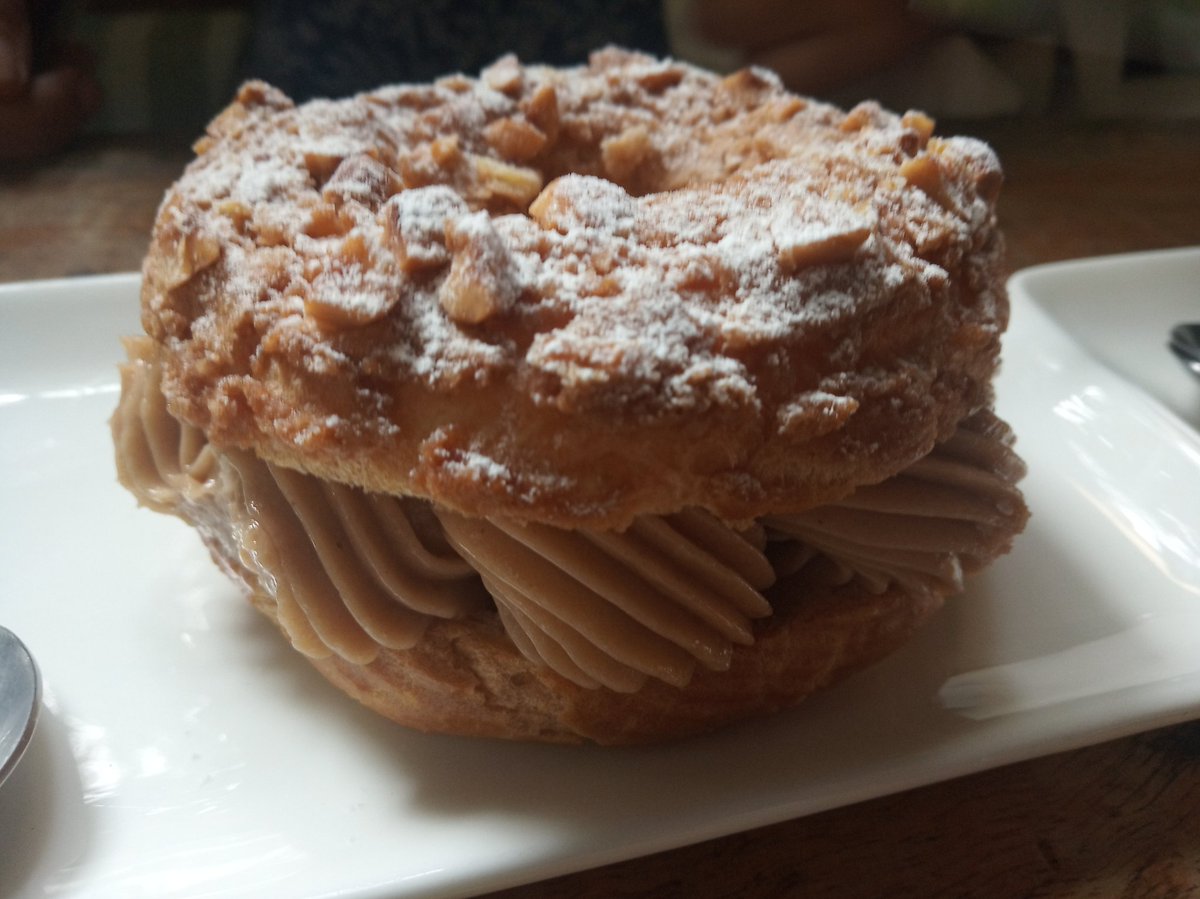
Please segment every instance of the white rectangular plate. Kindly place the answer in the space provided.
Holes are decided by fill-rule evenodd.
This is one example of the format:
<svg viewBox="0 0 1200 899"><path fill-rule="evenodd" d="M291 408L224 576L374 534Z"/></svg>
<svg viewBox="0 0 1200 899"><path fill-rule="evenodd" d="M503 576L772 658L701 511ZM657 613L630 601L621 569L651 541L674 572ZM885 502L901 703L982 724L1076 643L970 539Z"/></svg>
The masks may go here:
<svg viewBox="0 0 1200 899"><path fill-rule="evenodd" d="M1128 306L1138 313L1120 322L1124 337L1149 328L1145 351L1125 360L1135 369L1169 363L1156 313L1199 312L1200 249L1081 263L1027 272L1013 279L1014 312L999 389L1000 411L1013 423L1031 471L1024 485L1035 517L1013 553L980 577L899 654L790 714L671 746L625 750L570 749L424 736L389 725L332 691L215 570L195 535L179 522L140 509L115 481L106 421L117 399L118 336L137 330L136 276L0 286L0 620L23 637L41 663L46 685L43 717L26 759L0 791L0 894L19 896L442 896L478 893L693 842L1200 715L1200 443L1193 429L1067 336L1051 315L1102 323ZM1164 401L1194 414L1200 395L1192 384L1175 384Z"/></svg>

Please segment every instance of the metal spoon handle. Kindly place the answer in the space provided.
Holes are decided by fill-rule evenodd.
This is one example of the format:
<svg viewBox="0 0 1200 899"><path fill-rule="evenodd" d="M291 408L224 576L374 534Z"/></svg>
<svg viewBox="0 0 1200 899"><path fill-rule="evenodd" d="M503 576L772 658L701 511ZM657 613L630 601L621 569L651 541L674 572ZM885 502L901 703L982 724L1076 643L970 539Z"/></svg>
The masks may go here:
<svg viewBox="0 0 1200 899"><path fill-rule="evenodd" d="M41 682L36 663L26 646L7 628L0 626L0 785L4 782L20 760L32 737L40 708Z"/></svg>
<svg viewBox="0 0 1200 899"><path fill-rule="evenodd" d="M1171 350L1194 375L1200 378L1200 323L1182 323L1172 328L1169 336L1168 345Z"/></svg>

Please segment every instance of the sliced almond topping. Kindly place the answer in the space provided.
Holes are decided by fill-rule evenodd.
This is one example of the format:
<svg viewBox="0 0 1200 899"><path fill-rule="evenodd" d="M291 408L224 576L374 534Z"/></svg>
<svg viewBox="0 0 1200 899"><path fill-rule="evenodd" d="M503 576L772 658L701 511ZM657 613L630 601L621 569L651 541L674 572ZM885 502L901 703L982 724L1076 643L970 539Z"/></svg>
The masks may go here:
<svg viewBox="0 0 1200 899"><path fill-rule="evenodd" d="M253 212L250 206L240 200L226 199L217 203L214 207L217 213L229 219L239 233L244 232L247 222L252 218Z"/></svg>
<svg viewBox="0 0 1200 899"><path fill-rule="evenodd" d="M403 192L389 200L380 213L384 220L385 231L395 251L401 269L408 273L434 269L449 264L451 256L446 246L445 232L447 220L468 213L467 205L449 188L442 184Z"/></svg>
<svg viewBox="0 0 1200 899"><path fill-rule="evenodd" d="M341 330L366 325L380 316L365 313L363 307L349 306L330 301L322 296L310 296L304 299L304 316L314 321L325 330Z"/></svg>
<svg viewBox="0 0 1200 899"><path fill-rule="evenodd" d="M197 141L193 148L197 154L202 154L216 144L220 139L233 134L242 128L249 117L249 113L247 107L239 103L233 103L221 112L217 116L208 126L206 130L206 136Z"/></svg>
<svg viewBox="0 0 1200 899"><path fill-rule="evenodd" d="M475 183L468 192L469 199L486 205L498 200L525 210L542 189L543 179L540 173L532 168L517 166L486 156L472 156L475 178Z"/></svg>
<svg viewBox="0 0 1200 899"><path fill-rule="evenodd" d="M336 329L361 326L383 319L398 301L400 293L393 284L372 275L383 261L372 257L371 248L360 230L352 230L342 240L334 253L324 259L307 287L296 285L296 292L304 298L305 315L325 328Z"/></svg>
<svg viewBox="0 0 1200 899"><path fill-rule="evenodd" d="M876 219L870 208L860 207L819 194L810 194L798 198L792 203L780 204L772 213L770 231L781 269L788 275L810 266L839 264L850 260L871 235Z"/></svg>
<svg viewBox="0 0 1200 899"><path fill-rule="evenodd" d="M657 93L681 83L684 75L683 69L679 66L664 62L636 70L633 76L636 83L643 88L651 93Z"/></svg>
<svg viewBox="0 0 1200 899"><path fill-rule="evenodd" d="M188 231L179 238L175 246L175 252L170 269L166 273L166 287L171 288L181 286L197 274L215 263L221 256L221 246L217 239L202 231Z"/></svg>
<svg viewBox="0 0 1200 899"><path fill-rule="evenodd" d="M557 98L557 94L554 87L548 84L541 84L521 105L521 109L529 123L538 128L546 137L549 144L553 144L557 138L560 124Z"/></svg>
<svg viewBox="0 0 1200 899"><path fill-rule="evenodd" d="M791 402L777 410L776 417L777 429L780 434L795 438L812 439L842 428L859 407L859 402L854 397L833 395L820 391L812 391L799 395Z"/></svg>
<svg viewBox="0 0 1200 899"><path fill-rule="evenodd" d="M517 57L511 53L503 56L481 72L481 80L489 87L499 92L511 95L520 91L523 85L524 77L523 71Z"/></svg>
<svg viewBox="0 0 1200 899"><path fill-rule="evenodd" d="M901 117L901 124L917 133L922 149L933 134L936 124L933 119L921 112L909 110Z"/></svg>
<svg viewBox="0 0 1200 899"><path fill-rule="evenodd" d="M537 156L548 143L546 136L540 129L528 122L515 117L499 119L490 123L484 130L484 138L502 157L519 162L527 161Z"/></svg>
<svg viewBox="0 0 1200 899"><path fill-rule="evenodd" d="M720 83L721 87L732 92L757 91L767 87L773 86L772 76L768 74L766 70L752 66L740 69L724 77ZM774 83L778 83L776 78Z"/></svg>
<svg viewBox="0 0 1200 899"><path fill-rule="evenodd" d="M363 326L384 318L392 305L379 297L370 297L368 291L348 298L334 291L341 289L318 282L315 292L304 298L304 315L326 330L339 330Z"/></svg>
<svg viewBox="0 0 1200 899"><path fill-rule="evenodd" d="M313 178L317 185L324 185L329 179L345 157L343 153L309 150L302 155L305 167Z"/></svg>
<svg viewBox="0 0 1200 899"><path fill-rule="evenodd" d="M875 115L871 108L863 103L848 111L838 126L841 131L848 133L859 131L871 125L875 119Z"/></svg>
<svg viewBox="0 0 1200 899"><path fill-rule="evenodd" d="M338 208L329 202L322 202L313 207L310 213L309 221L305 224L303 231L307 236L320 239L345 234L353 225L353 221L343 216Z"/></svg>
<svg viewBox="0 0 1200 899"><path fill-rule="evenodd" d="M462 153L458 136L454 134L434 139L429 146L430 156L437 165L445 169L452 169L462 160Z"/></svg>
<svg viewBox="0 0 1200 899"><path fill-rule="evenodd" d="M351 231L342 242L338 252L339 259L345 264L365 266L370 263L370 252L360 231Z"/></svg>
<svg viewBox="0 0 1200 899"><path fill-rule="evenodd" d="M834 264L849 261L870 235L871 227L865 225L846 229L814 230L809 238L781 245L778 249L779 264L784 271L790 273L809 266Z"/></svg>
<svg viewBox="0 0 1200 899"><path fill-rule="evenodd" d="M439 302L452 321L464 324L478 324L511 308L519 295L515 264L510 252L497 232L486 212L478 212L446 222L446 244L453 254L450 272L439 291Z"/></svg>
<svg viewBox="0 0 1200 899"><path fill-rule="evenodd" d="M344 159L337 167L323 187L322 194L326 200L338 200L342 202L353 200L373 208L379 206L389 197L400 191L403 186L397 174L372 157L365 154L355 154Z"/></svg>
<svg viewBox="0 0 1200 899"><path fill-rule="evenodd" d="M950 195L940 166L934 156L928 153L922 153L900 164L900 173L908 183L919 189L942 207L953 212L957 210L957 205Z"/></svg>
<svg viewBox="0 0 1200 899"><path fill-rule="evenodd" d="M787 121L806 108L807 102L801 97L793 96L771 103L767 109L767 115L773 122L782 123Z"/></svg>
<svg viewBox="0 0 1200 899"><path fill-rule="evenodd" d="M648 129L641 125L634 125L616 136L604 140L601 145L601 156L605 172L616 182L629 182L647 163L658 160L657 150L652 142Z"/></svg>
<svg viewBox="0 0 1200 899"><path fill-rule="evenodd" d="M263 107L280 110L294 107L294 102L281 91L262 81L248 81L241 86L236 96L236 102L247 108Z"/></svg>
<svg viewBox="0 0 1200 899"><path fill-rule="evenodd" d="M529 207L529 215L543 228L556 230L564 234L576 229L584 229L627 237L635 228L636 202L620 185L598 177L579 175L566 175L552 181L539 195Z"/></svg>

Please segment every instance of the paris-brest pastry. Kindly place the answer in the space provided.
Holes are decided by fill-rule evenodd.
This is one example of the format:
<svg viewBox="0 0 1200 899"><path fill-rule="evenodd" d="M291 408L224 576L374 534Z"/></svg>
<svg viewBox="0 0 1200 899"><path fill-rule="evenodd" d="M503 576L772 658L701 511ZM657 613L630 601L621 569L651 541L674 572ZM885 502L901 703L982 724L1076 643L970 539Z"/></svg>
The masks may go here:
<svg viewBox="0 0 1200 899"><path fill-rule="evenodd" d="M992 413L994 379L1008 310L995 203L1003 176L993 152L975 139L935 136L930 119L865 103L847 111L788 93L771 73L752 69L726 76L610 48L576 69L527 66L507 56L481 73L298 106L265 83L247 83L196 146L197 156L163 200L144 265L142 335L128 339L120 405L113 420L120 479L145 505L193 523L217 562L328 680L379 713L421 730L543 741L625 743L672 738L783 709L893 650L975 571L1006 551L1027 518L1010 429Z"/></svg>

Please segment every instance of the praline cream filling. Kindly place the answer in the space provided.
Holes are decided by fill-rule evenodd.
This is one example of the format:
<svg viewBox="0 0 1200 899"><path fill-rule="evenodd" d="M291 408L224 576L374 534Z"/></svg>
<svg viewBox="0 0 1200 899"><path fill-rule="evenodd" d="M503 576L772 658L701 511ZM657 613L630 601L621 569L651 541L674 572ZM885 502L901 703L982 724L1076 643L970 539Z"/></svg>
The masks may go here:
<svg viewBox="0 0 1200 899"><path fill-rule="evenodd" d="M909 591L947 593L961 589L963 573L981 566L1006 548L1014 519L1025 514L1015 483L1024 472L1005 426L988 413L975 416L925 458L889 481L861 488L839 502L796 514L770 516L740 531L699 510L640 518L624 532L571 531L535 524L468 518L415 499L372 494L263 462L247 452L215 450L200 431L173 418L165 406L150 340L130 340L121 401L113 420L120 480L147 506L179 516L198 528L217 561L250 589L272 597L281 627L300 651L316 657L334 654L365 665L384 647L401 650L415 645L429 621L495 611L516 647L530 659L585 687L635 692L649 677L682 687L698 666L718 672L729 668L735 646L754 643L756 623L772 615L771 586L803 569L829 583L856 580L869 590L882 591L895 584Z"/></svg>

